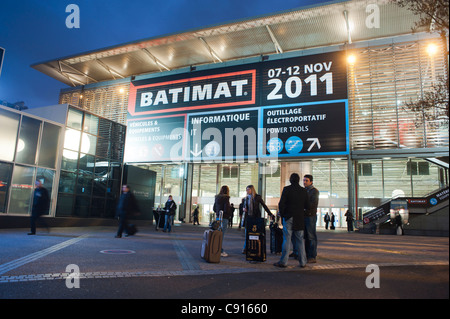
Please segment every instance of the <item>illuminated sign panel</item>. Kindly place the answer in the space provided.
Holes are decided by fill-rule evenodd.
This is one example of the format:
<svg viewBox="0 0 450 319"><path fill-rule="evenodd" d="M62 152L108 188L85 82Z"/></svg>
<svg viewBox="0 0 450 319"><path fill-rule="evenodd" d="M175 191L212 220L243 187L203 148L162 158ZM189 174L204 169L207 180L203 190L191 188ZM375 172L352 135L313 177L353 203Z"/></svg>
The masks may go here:
<svg viewBox="0 0 450 319"><path fill-rule="evenodd" d="M305 156L345 155L349 153L347 86L346 64L343 52L334 52L314 55L272 60L263 62L189 72L135 81L130 86L125 162L194 161L210 161L273 158L293 158Z"/></svg>

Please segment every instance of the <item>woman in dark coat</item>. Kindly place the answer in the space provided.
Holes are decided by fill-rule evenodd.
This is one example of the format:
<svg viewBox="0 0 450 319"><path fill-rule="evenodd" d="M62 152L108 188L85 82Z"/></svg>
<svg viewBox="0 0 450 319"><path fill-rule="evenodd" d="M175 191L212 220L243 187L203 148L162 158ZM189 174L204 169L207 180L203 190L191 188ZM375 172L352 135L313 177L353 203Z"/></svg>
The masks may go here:
<svg viewBox="0 0 450 319"><path fill-rule="evenodd" d="M215 196L215 201L213 209L216 214L216 219L220 218L219 213L221 211L223 212L222 219L222 244L223 242L223 238L228 226L229 220L231 217L231 210L229 190L228 186L225 185L221 187L219 194ZM225 257L229 255L222 249L221 256Z"/></svg>

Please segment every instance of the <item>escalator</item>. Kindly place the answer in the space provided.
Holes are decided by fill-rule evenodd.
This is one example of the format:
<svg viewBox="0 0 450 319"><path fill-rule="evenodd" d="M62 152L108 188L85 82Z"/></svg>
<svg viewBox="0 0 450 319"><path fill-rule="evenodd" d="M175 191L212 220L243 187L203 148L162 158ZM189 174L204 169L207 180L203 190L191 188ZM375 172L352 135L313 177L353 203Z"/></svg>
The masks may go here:
<svg viewBox="0 0 450 319"><path fill-rule="evenodd" d="M373 209L363 214L363 227L358 230L361 232L368 233L391 234L395 234L396 230L395 224L393 220L396 215L401 215L403 223L404 235L411 235L434 236L449 236L449 186L434 191L423 197L400 197L392 199Z"/></svg>

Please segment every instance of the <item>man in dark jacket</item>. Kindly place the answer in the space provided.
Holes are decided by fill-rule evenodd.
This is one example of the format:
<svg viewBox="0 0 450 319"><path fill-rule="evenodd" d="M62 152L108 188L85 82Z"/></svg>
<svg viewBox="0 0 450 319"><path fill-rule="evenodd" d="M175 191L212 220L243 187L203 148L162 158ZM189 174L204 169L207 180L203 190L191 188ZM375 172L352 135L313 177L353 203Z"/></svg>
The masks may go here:
<svg viewBox="0 0 450 319"><path fill-rule="evenodd" d="M122 193L120 197L116 212L116 216L119 221L119 227L117 233L116 238L121 238L124 230L125 230L127 236L131 235L128 222L129 217L140 212L138 207L137 202L133 194L132 194L128 185L122 185Z"/></svg>
<svg viewBox="0 0 450 319"><path fill-rule="evenodd" d="M48 214L50 203L50 197L46 188L44 188L40 180L36 180L35 185L36 186L34 191L33 202L31 217L30 221L31 225L31 232L27 235L36 235L36 221L43 215ZM41 220L46 227L48 230L48 227L44 220Z"/></svg>
<svg viewBox="0 0 450 319"><path fill-rule="evenodd" d="M294 242L299 254L298 259L301 267L305 267L306 263L306 255L304 241L304 230L305 226L304 221L304 214L305 210L309 209L309 202L306 190L299 185L300 178L298 174L294 173L290 176L290 181L291 185L284 187L279 204L279 213L283 220L283 237L282 254L279 262L275 263L274 266L281 267L286 267L289 256L292 235L294 235Z"/></svg>
<svg viewBox="0 0 450 319"><path fill-rule="evenodd" d="M305 187L307 192L310 205L309 209L305 211L305 245L308 263L316 263L317 249L317 236L316 232L317 216L317 211L319 199L319 190L316 189L313 184L313 176L308 174L303 177L303 183Z"/></svg>
<svg viewBox="0 0 450 319"><path fill-rule="evenodd" d="M173 219L176 212L177 205L173 199L172 195L169 195L168 199L165 205L165 223L163 231L164 232L168 231L169 233L171 232Z"/></svg>

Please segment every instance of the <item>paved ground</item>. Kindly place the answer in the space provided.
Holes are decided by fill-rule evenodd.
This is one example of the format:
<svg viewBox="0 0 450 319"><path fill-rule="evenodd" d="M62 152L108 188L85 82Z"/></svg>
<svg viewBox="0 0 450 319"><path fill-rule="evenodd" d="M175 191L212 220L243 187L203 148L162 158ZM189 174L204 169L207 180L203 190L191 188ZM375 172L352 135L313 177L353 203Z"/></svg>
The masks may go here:
<svg viewBox="0 0 450 319"><path fill-rule="evenodd" d="M176 311L181 311L189 300L237 300L304 299L407 299L411 298L448 299L449 263L449 238L439 237L398 236L351 233L341 230L331 231L319 230L319 255L316 264L308 264L306 268L299 268L297 262L291 258L288 269L274 268L273 263L279 260L279 255L271 254L268 246L266 263L249 263L241 253L244 238L243 233L235 228L229 229L225 237L224 248L229 255L218 264L207 263L199 257L204 227L188 225L177 225L171 234L157 231L152 227L142 227L136 236L118 239L114 238L116 227L54 228L48 233L43 229L35 236L26 236L27 229L0 229L0 299L75 299L112 299L127 298L176 299ZM377 270L379 275L379 287L368 288L367 284L376 286ZM79 277L73 278L76 272L79 268Z"/></svg>

